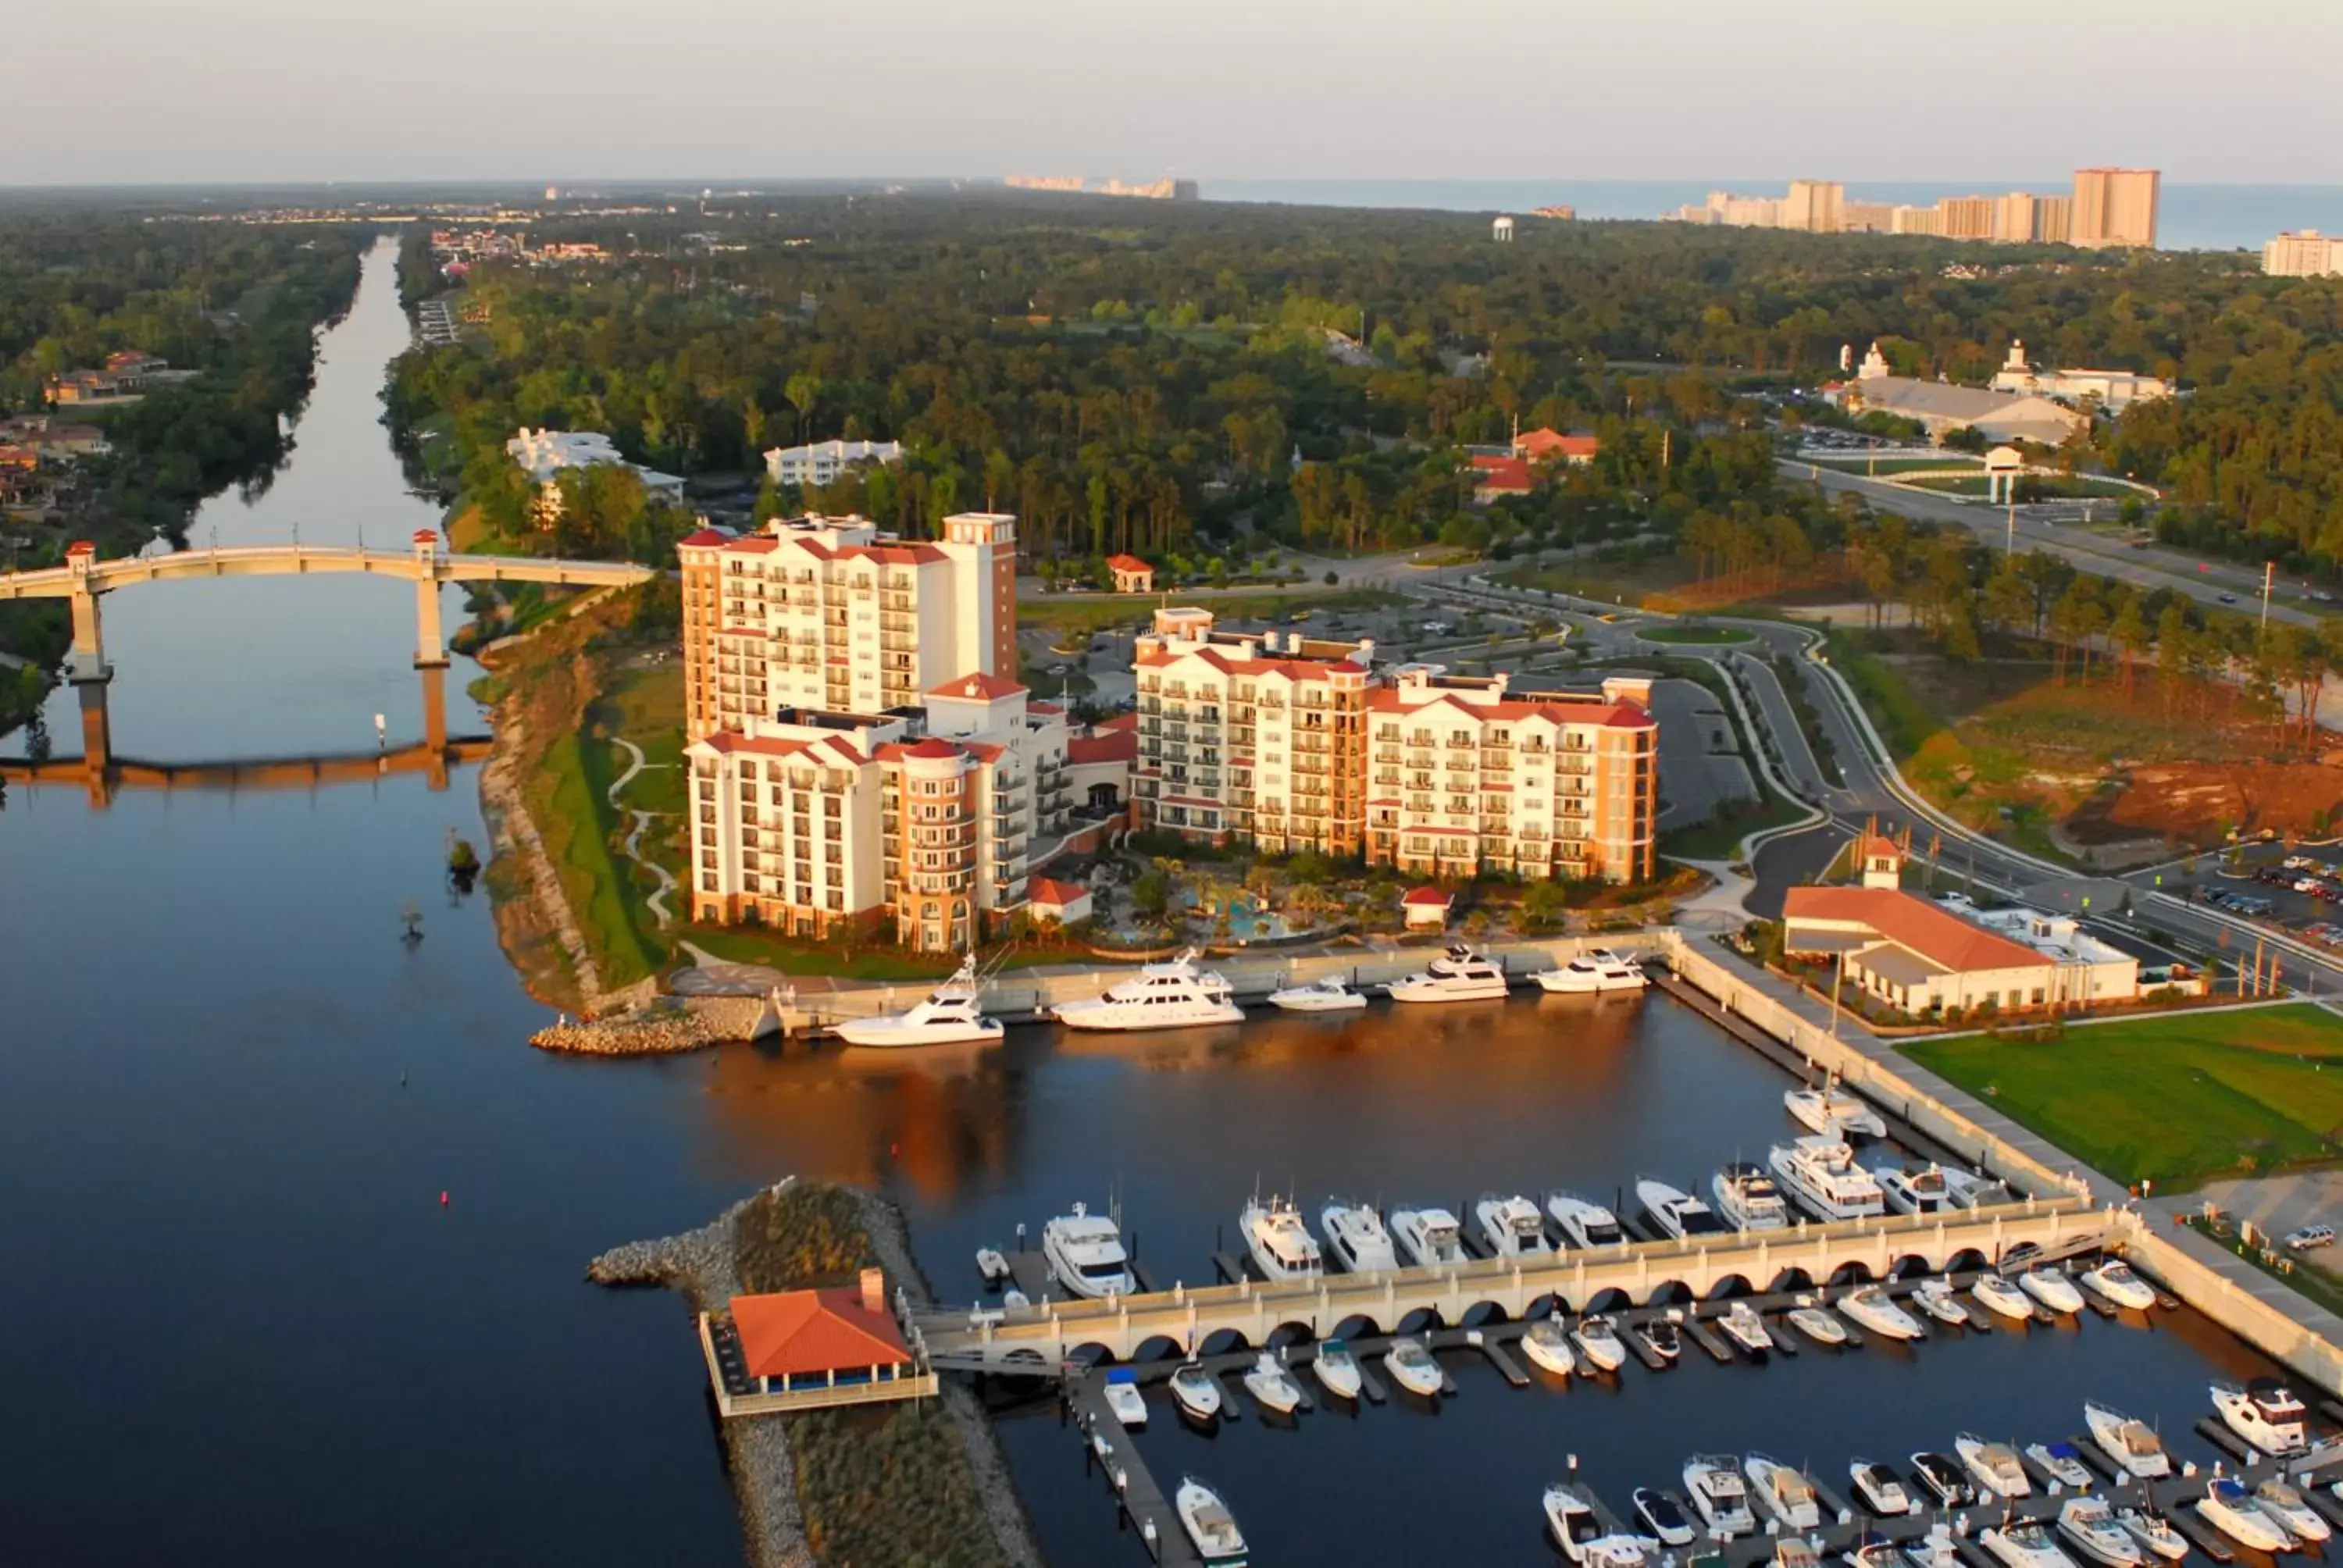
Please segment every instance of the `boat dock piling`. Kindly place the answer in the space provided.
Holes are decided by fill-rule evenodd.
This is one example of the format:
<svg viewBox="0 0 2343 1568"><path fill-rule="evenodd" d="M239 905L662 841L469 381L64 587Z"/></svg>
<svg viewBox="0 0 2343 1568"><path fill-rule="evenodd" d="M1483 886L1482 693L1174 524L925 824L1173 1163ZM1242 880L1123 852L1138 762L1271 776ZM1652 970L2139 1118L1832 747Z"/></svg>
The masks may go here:
<svg viewBox="0 0 2343 1568"><path fill-rule="evenodd" d="M1513 1387L1522 1388L1530 1386L1532 1380L1499 1343L1497 1340L1485 1334L1480 1330L1468 1331L1468 1342L1477 1346L1498 1373Z"/></svg>
<svg viewBox="0 0 2343 1568"><path fill-rule="evenodd" d="M1093 1374L1069 1383L1069 1400L1083 1445L1086 1470L1094 1463L1101 1467L1122 1513L1160 1568L1203 1568L1174 1510L1103 1398L1103 1378ZM1103 1437L1106 1452L1101 1453L1096 1440Z"/></svg>
<svg viewBox="0 0 2343 1568"><path fill-rule="evenodd" d="M2225 1423L2211 1416L2197 1421L2194 1429L2198 1435L2237 1461L2249 1464L2256 1458L2256 1451L2236 1435Z"/></svg>
<svg viewBox="0 0 2343 1568"><path fill-rule="evenodd" d="M1688 1315L1680 1326L1685 1337L1720 1364L1735 1360L1733 1351L1715 1332L1694 1316Z"/></svg>

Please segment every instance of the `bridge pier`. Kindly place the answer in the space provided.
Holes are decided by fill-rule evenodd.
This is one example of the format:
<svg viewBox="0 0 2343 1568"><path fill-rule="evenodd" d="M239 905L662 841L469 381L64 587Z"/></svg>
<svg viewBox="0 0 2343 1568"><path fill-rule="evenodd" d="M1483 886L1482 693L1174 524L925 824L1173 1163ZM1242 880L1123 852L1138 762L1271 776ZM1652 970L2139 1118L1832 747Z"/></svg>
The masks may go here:
<svg viewBox="0 0 2343 1568"><path fill-rule="evenodd" d="M417 638L415 667L419 669L444 668L449 662L442 632L439 598L439 536L435 529L417 529L412 537L417 571Z"/></svg>
<svg viewBox="0 0 2343 1568"><path fill-rule="evenodd" d="M427 769L427 788L437 792L448 789L449 774L446 710L446 666L444 661L438 666L420 666L418 675L422 689L422 708L426 728Z"/></svg>
<svg viewBox="0 0 2343 1568"><path fill-rule="evenodd" d="M67 668L68 678L77 685L106 682L113 673L104 656L98 592L90 576L96 562L96 546L85 539L67 547L66 562L71 585L70 598L73 641Z"/></svg>
<svg viewBox="0 0 2343 1568"><path fill-rule="evenodd" d="M85 768L90 809L102 811L110 808L114 786L107 680L101 678L78 682L76 689L82 722Z"/></svg>

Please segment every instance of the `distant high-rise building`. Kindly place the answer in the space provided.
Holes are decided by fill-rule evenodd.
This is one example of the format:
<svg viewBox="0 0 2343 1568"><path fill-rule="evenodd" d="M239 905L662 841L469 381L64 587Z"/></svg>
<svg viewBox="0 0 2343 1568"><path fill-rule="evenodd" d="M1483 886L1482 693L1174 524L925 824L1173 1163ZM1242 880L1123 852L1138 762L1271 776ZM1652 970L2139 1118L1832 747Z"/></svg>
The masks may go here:
<svg viewBox="0 0 2343 1568"><path fill-rule="evenodd" d="M1938 206L1933 206L1898 205L1893 208L1887 232L1901 235L1936 235L1941 233L1941 216Z"/></svg>
<svg viewBox="0 0 2343 1568"><path fill-rule="evenodd" d="M2077 246L2155 247L2157 236L2160 175L2156 169L2079 168L2075 175L2070 240Z"/></svg>
<svg viewBox="0 0 2343 1568"><path fill-rule="evenodd" d="M1994 199L1991 238L2003 243L2027 243L2035 239L2036 221L2036 197L2029 193L2020 191L2008 193Z"/></svg>
<svg viewBox="0 0 2343 1568"><path fill-rule="evenodd" d="M1819 233L1835 233L1844 228L1845 186L1839 182L1800 179L1791 181L1785 197L1782 200L1778 223L1783 227Z"/></svg>
<svg viewBox="0 0 2343 1568"><path fill-rule="evenodd" d="M1995 199L1980 196L1946 197L1938 203L1939 227L1936 231L1948 239L1985 240L1995 237Z"/></svg>
<svg viewBox="0 0 2343 1568"><path fill-rule="evenodd" d="M2276 276L2323 276L2343 275L2343 239L2327 236L2315 228L2298 232L2285 232L2266 243L2263 254L2264 273Z"/></svg>
<svg viewBox="0 0 2343 1568"><path fill-rule="evenodd" d="M2037 196L2033 198L2034 226L2032 239L2041 243L2068 243L2071 238L2073 203L2070 196Z"/></svg>

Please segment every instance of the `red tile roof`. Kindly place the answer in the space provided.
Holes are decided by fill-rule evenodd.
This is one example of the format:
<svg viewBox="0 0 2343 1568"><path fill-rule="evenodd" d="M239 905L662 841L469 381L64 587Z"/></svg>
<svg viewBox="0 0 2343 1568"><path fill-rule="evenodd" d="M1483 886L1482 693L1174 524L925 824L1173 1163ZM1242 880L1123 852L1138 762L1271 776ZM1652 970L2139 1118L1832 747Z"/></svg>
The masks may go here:
<svg viewBox="0 0 2343 1568"><path fill-rule="evenodd" d="M1066 747L1066 760L1071 765L1096 764L1136 761L1138 735L1132 730L1125 729L1104 735L1069 738Z"/></svg>
<svg viewBox="0 0 2343 1568"><path fill-rule="evenodd" d="M678 541L679 548L704 548L723 546L732 542L730 537L714 528L705 528L686 536Z"/></svg>
<svg viewBox="0 0 2343 1568"><path fill-rule="evenodd" d="M1471 459L1478 489L1527 494L1533 488L1533 477L1527 463L1521 458L1490 455L1476 455Z"/></svg>
<svg viewBox="0 0 2343 1568"><path fill-rule="evenodd" d="M1397 689L1385 687L1369 692L1369 710L1405 715L1447 705L1479 719L1516 721L1540 718L1558 725L1632 728L1654 728L1657 722L1646 709L1631 703L1608 703L1553 695L1475 701L1473 693L1448 690L1431 701L1407 702Z"/></svg>
<svg viewBox="0 0 2343 1568"><path fill-rule="evenodd" d="M1124 730L1135 733L1139 723L1139 716L1135 711L1117 715L1098 723L1094 728L1101 730Z"/></svg>
<svg viewBox="0 0 2343 1568"><path fill-rule="evenodd" d="M1513 444L1517 456L1534 461L1557 457L1571 458L1592 457L1599 451L1600 440L1592 435L1560 433L1545 427L1521 433Z"/></svg>
<svg viewBox="0 0 2343 1568"><path fill-rule="evenodd" d="M1089 896L1089 890L1075 883L1041 877L1031 877L1027 883L1028 897L1032 903L1063 908Z"/></svg>
<svg viewBox="0 0 2343 1568"><path fill-rule="evenodd" d="M869 760L850 741L836 735L811 741L774 738L752 738L736 731L725 730L708 736L702 743L723 754L740 753L784 758L806 755L818 763L859 766Z"/></svg>
<svg viewBox="0 0 2343 1568"><path fill-rule="evenodd" d="M973 673L950 680L929 689L928 695L953 699L995 700L1029 689L1013 679L990 673Z"/></svg>
<svg viewBox="0 0 2343 1568"><path fill-rule="evenodd" d="M1453 902L1453 897L1442 890L1433 887L1421 887L1406 892L1402 900L1403 905L1420 907L1449 907Z"/></svg>
<svg viewBox="0 0 2343 1568"><path fill-rule="evenodd" d="M1139 558L1127 554L1120 553L1109 558L1106 563L1111 570L1121 572L1151 572L1154 568L1151 564Z"/></svg>
<svg viewBox="0 0 2343 1568"><path fill-rule="evenodd" d="M910 1360L909 1348L889 1312L866 1310L859 1289L826 1289L732 1297L729 1304L748 1373L757 1377L782 1377L902 1363Z"/></svg>
<svg viewBox="0 0 2343 1568"><path fill-rule="evenodd" d="M1784 921L1825 920L1861 923L1886 939L1956 972L2053 966L2052 959L1956 916L1927 900L1897 890L1847 887L1794 887L1786 892Z"/></svg>

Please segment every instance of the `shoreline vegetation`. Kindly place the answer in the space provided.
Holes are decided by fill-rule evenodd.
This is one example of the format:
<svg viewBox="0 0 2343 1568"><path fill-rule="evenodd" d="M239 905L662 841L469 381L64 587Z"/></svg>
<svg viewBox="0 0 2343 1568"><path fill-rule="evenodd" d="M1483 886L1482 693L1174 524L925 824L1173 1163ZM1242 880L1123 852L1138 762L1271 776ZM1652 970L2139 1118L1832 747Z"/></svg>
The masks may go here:
<svg viewBox="0 0 2343 1568"><path fill-rule="evenodd" d="M879 1568L916 1563L938 1568L1041 1568L1042 1561L990 1422L967 1387L948 1381L938 1400L880 1408L735 1417L719 1427L751 1563L757 1568ZM603 1287L654 1285L679 1292L692 1313L720 1309L733 1295L852 1282L861 1268L877 1265L917 1303L931 1299L899 1209L866 1190L791 1177L738 1202L696 1231L615 1248L592 1261L586 1277Z"/></svg>

